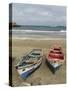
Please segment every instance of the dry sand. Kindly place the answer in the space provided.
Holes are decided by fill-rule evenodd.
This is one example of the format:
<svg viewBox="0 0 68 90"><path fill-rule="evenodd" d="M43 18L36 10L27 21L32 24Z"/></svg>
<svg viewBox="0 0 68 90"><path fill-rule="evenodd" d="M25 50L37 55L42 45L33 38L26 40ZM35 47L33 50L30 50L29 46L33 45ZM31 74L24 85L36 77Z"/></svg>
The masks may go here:
<svg viewBox="0 0 68 90"><path fill-rule="evenodd" d="M65 54L66 50L66 41L64 40L30 40L16 39L12 39L12 57L16 58L12 61L12 80L13 86L23 86L23 82L26 82L31 84L32 85L40 85L55 84L59 84L66 83L66 63L65 63L61 66L59 70L57 70L55 74L52 73L45 63L45 59L44 57L41 65L37 70L30 75L29 75L27 79L25 80L21 78L20 77L18 73L15 68L15 66L19 60L20 57L24 55L22 54L24 54L32 49L37 48L41 48L43 50L44 56L46 56L49 48L51 48L52 45L56 44L62 46L65 56L66 56L66 52Z"/></svg>

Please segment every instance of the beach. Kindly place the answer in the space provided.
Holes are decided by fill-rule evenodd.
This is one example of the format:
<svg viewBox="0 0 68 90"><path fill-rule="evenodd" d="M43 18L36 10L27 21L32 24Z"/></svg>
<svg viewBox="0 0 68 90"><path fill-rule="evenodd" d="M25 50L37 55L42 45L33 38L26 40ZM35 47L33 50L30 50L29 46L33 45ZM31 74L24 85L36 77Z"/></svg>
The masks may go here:
<svg viewBox="0 0 68 90"><path fill-rule="evenodd" d="M9 8L10 10L8 11L11 11L11 7L13 9L12 11L13 14L10 12L9 13L9 48L9 58L11 62L9 62L10 71L9 71L10 73L12 68L12 75L9 76L12 80L12 86L26 86L43 85L60 84L65 84L66 82L66 35L67 31L66 20L66 7L64 6L59 6L35 4L22 4L14 3L9 5L10 6ZM37 65L40 63L34 64L36 63L31 64L33 62L32 60L34 59L33 56L31 60L30 56L28 56L24 59L24 62L23 62L18 66L21 67L19 68L15 65L18 65L19 61L28 53L34 49L41 49L43 54L42 57L41 65L33 72L26 78L24 79L20 77L23 76L23 72L25 77L29 71L30 69L30 72L36 68L36 64ZM57 70L55 74L50 70L46 63L46 58L49 62L50 60L52 61L53 59L53 63L51 61L50 64L56 67L57 67L57 63L56 62L58 62L60 64L58 61L59 60L63 60L63 66L62 64L58 70ZM52 53L50 56L49 52L54 46L57 46L62 48L62 50L56 49L55 49L51 52L50 53ZM25 62L25 60L28 60L29 57L31 61L28 63L31 63L29 64ZM34 53L30 54L35 56L37 53L32 52ZM32 66L26 69L25 66L28 67L29 65L33 65ZM41 55L40 56L37 60L39 61L41 57ZM46 57L49 55L49 58ZM12 19L11 21L11 17L13 17ZM56 65L53 65L55 63L56 63ZM18 69L19 71L19 73L18 74ZM24 68L22 69L20 69L20 68ZM20 66L22 65L23 67ZM63 54L62 52L63 50ZM12 78L10 77L12 76ZM20 73L20 76L19 74Z"/></svg>
<svg viewBox="0 0 68 90"><path fill-rule="evenodd" d="M66 83L66 59L65 60L64 64L58 69L60 70L57 70L55 74L53 74L45 63L46 59L44 58L46 57L49 50L49 48L50 48L54 45L58 45L62 47L63 49L63 51L66 58L66 56L66 40L62 39L58 39L54 40L56 39L52 40L54 39L48 40L49 39L42 40L38 39L40 40L36 39L35 40L33 39L34 40L30 39L17 39L13 38L12 41L12 59L13 57L12 64L12 85L15 86L24 86L23 83L27 83L31 85L41 85L56 84L62 84ZM29 51L35 48L39 48L42 49L43 53L43 58L42 63L38 69L36 70L24 80L25 79L22 79L18 73L15 68L15 66L19 61L22 56Z"/></svg>

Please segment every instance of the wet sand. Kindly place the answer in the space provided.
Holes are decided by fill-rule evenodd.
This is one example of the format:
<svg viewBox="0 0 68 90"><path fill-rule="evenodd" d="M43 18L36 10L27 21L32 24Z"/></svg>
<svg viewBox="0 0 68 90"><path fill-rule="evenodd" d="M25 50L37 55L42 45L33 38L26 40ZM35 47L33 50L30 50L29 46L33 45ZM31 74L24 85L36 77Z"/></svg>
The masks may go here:
<svg viewBox="0 0 68 90"><path fill-rule="evenodd" d="M65 63L58 69L60 70L57 70L55 74L53 74L45 63L45 56L47 55L49 48L51 48L52 45L56 44L62 46L65 56L66 56L66 52L65 54L66 50L66 43L65 45L66 41L64 40L30 40L16 39L12 39L12 57L16 59L12 60L12 80L13 86L23 86L23 82L26 83L30 83L32 85L41 85L56 84L61 84L66 83L66 63ZM15 66L19 60L23 55L24 54L29 51L35 48L41 48L43 50L43 54L44 54L41 66L30 75L24 80L25 79L20 78L19 74L18 73L15 68ZM66 62L66 60L64 61Z"/></svg>

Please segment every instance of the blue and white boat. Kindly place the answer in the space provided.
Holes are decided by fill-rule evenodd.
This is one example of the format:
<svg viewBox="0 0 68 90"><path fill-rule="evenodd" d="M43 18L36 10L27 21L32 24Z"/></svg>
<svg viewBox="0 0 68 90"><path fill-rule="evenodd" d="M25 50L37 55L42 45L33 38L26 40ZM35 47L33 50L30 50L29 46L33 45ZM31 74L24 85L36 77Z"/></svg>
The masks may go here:
<svg viewBox="0 0 68 90"><path fill-rule="evenodd" d="M26 55L24 55L16 66L16 69L21 77L24 78L25 78L35 70L41 65L42 61L42 50L40 49L34 49Z"/></svg>

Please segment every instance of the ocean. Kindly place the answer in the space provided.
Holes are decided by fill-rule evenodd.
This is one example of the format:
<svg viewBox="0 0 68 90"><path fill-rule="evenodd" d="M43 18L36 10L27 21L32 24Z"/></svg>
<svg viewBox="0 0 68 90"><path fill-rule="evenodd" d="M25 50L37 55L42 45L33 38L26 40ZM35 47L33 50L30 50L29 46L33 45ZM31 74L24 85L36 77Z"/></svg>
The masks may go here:
<svg viewBox="0 0 68 90"><path fill-rule="evenodd" d="M10 29L10 35L12 31L12 38L16 38L25 39L31 38L32 39L49 39L47 38L52 39L50 38L54 39L61 38L61 39L65 39L66 37L66 29L65 29L62 27L43 27L39 26L41 27L33 26L34 27L30 26L30 27L25 26L23 27L13 27L11 31Z"/></svg>

